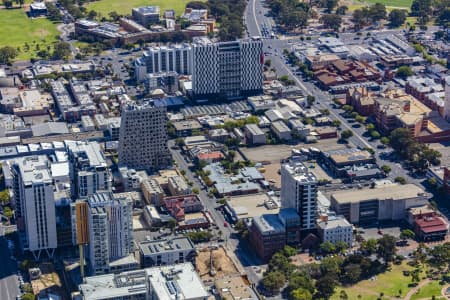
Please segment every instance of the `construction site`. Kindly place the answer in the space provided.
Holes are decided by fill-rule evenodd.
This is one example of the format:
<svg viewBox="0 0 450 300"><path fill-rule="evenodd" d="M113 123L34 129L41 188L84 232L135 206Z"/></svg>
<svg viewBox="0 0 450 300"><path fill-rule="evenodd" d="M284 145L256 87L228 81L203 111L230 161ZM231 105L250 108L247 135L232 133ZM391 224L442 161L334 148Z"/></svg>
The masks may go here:
<svg viewBox="0 0 450 300"><path fill-rule="evenodd" d="M205 282L213 282L217 279L236 275L240 275L240 274L234 262L229 256L226 251L223 247L213 246L202 248L197 250L196 267L201 279Z"/></svg>
<svg viewBox="0 0 450 300"><path fill-rule="evenodd" d="M56 272L53 267L51 263L41 263L38 268L34 268L30 269L29 274L30 272L31 285L33 290L33 294L38 295L44 293L44 294L49 293L55 293L58 295L64 295L63 290L59 275Z"/></svg>

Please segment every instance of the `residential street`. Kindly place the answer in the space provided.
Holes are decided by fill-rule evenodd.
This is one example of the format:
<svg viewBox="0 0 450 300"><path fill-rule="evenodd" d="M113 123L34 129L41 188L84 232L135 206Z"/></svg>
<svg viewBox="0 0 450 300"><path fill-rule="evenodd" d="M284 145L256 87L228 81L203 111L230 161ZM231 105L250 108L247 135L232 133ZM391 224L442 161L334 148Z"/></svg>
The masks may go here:
<svg viewBox="0 0 450 300"><path fill-rule="evenodd" d="M191 171L188 164L185 160L184 156L177 150L172 149L174 142L172 139L169 143L169 147L173 158L176 162L180 170L185 170L187 179L193 182L195 187L200 187L199 197L205 209L210 215L222 233L222 237L225 241L224 244L229 251L237 256L232 258L241 270L241 272L246 273L250 281L255 284L259 282L260 278L258 274L256 274L254 267L260 265L261 261L254 255L245 249L243 249L235 232L230 226L224 226L225 221L224 217L217 208L216 200L208 196L206 189L202 188L202 184L196 176Z"/></svg>

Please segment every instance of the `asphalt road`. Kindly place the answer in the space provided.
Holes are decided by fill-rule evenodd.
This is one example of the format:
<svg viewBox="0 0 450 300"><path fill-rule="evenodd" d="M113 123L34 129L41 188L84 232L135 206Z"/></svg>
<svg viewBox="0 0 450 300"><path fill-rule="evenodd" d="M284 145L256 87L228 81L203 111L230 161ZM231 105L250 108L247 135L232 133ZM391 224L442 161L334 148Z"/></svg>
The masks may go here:
<svg viewBox="0 0 450 300"><path fill-rule="evenodd" d="M389 178L393 180L396 176L401 176L407 179L408 182L420 185L423 179L411 177L398 161L394 161L387 159L383 152L389 151L389 149L380 150L377 148L381 143L377 140L371 140L363 136L365 130L364 125L357 129L341 115L343 111L335 107L330 94L317 88L312 82L303 81L301 77L295 75L293 70L287 64L286 59L283 55L283 50L292 48L290 42L299 38L293 37L286 39L272 39L269 37L263 37L263 49L266 59L271 59L271 67L275 69L278 76L287 75L295 81L296 85L302 89L305 94L312 95L317 99L313 106L318 109L328 109L330 112L330 117L341 122L341 130L350 129L354 134L348 141L356 147L363 148L368 147L374 149L378 165L387 165L391 167ZM268 15L268 10L263 4L263 0L249 0L247 8L245 12L245 23L247 27L247 32L249 36L263 36L262 32L262 28L266 28L275 22ZM399 33L399 30L373 30L371 35L386 35L395 33ZM343 39L349 42L353 40L355 33L342 33ZM363 32L361 36L367 36Z"/></svg>
<svg viewBox="0 0 450 300"><path fill-rule="evenodd" d="M194 183L194 187L198 187L200 191L198 195L204 207L208 212L222 233L222 237L225 241L225 247L236 256L235 263L238 264L240 269L245 272L251 283L257 284L261 277L254 271L254 266L261 265L261 261L246 249L244 249L236 235L236 232L228 225L224 226L225 221L224 217L218 209L217 211L217 206L215 198L209 197L206 189L202 189L202 184L195 175L189 168L189 166L184 157L179 150L172 149L174 142L172 139L169 143L169 148L172 154L173 159L175 160L180 170L185 170L187 179Z"/></svg>
<svg viewBox="0 0 450 300"><path fill-rule="evenodd" d="M10 255L11 256L7 241L3 234L3 230L0 230L0 255L1 259L0 272L0 300L15 300L17 295L19 294L18 284L17 275L16 277L17 267L16 262L10 259Z"/></svg>

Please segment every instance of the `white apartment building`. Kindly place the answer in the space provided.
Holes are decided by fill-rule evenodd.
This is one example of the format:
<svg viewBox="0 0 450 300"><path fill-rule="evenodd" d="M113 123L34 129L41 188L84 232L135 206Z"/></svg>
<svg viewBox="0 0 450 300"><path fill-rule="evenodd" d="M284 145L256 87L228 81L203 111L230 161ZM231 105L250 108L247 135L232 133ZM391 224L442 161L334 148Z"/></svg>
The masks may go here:
<svg viewBox="0 0 450 300"><path fill-rule="evenodd" d="M14 195L13 202L15 209L19 232L24 235L23 249L31 251L35 259L39 259L42 251L46 251L49 257L53 256L54 251L57 247L57 242L54 187L52 177L49 168L50 164L46 156L30 156L16 159L11 167L11 171L13 178L13 189Z"/></svg>
<svg viewBox="0 0 450 300"><path fill-rule="evenodd" d="M150 268L140 270L125 272L118 274L107 274L98 276L86 277L84 283L79 285L79 295L81 300L116 300L120 299L161 300L183 299L184 300L204 300L208 299L209 295L199 276L194 267L191 263L183 263L174 265Z"/></svg>
<svg viewBox="0 0 450 300"><path fill-rule="evenodd" d="M258 94L262 93L263 77L263 59L262 42L257 40L243 40L227 42L215 43L206 38L201 38L192 44L192 90L195 98L213 98L236 99Z"/></svg>
<svg viewBox="0 0 450 300"><path fill-rule="evenodd" d="M305 167L301 161L291 159L289 162L281 166L281 202L282 208L295 208L300 217L301 230L311 230L315 228L317 209L317 196L318 182L316 177Z"/></svg>
<svg viewBox="0 0 450 300"><path fill-rule="evenodd" d="M109 191L111 188L112 180L112 176L107 165L106 160L98 142L72 141L67 141L66 144L69 156L69 160L71 164L71 176L75 183L73 186L73 196L75 199L84 198L94 194L98 191Z"/></svg>
<svg viewBox="0 0 450 300"><path fill-rule="evenodd" d="M115 197L112 193L106 192L101 192L90 196L87 200L88 206L89 248L88 255L93 273L98 274L108 273L110 268L110 262L112 261L132 254L133 248L132 219L132 203L124 197Z"/></svg>
<svg viewBox="0 0 450 300"><path fill-rule="evenodd" d="M164 265L171 265L179 263L190 262L195 263L196 251L194 244L188 237L178 237L167 240L146 241L139 243L138 247L139 249L139 258L142 268Z"/></svg>
<svg viewBox="0 0 450 300"><path fill-rule="evenodd" d="M192 193L192 190L185 180L184 177L180 176L172 176L168 178L168 188L172 196L183 195L187 195Z"/></svg>
<svg viewBox="0 0 450 300"><path fill-rule="evenodd" d="M157 107L148 102L144 102L140 104L130 102L123 105L122 110L119 143L119 163L124 166L138 170L157 170L171 165L171 155L167 145L168 138L167 131L167 124L166 107L161 106Z"/></svg>
<svg viewBox="0 0 450 300"><path fill-rule="evenodd" d="M191 74L192 70L191 47L189 44L178 44L169 46L153 47L144 52L142 56L134 61L135 71L135 76L137 81L140 82L144 81L148 73L168 72L172 71L177 73L186 75Z"/></svg>
<svg viewBox="0 0 450 300"><path fill-rule="evenodd" d="M344 242L351 248L353 241L353 226L342 216L338 216L330 215L332 216L327 216L317 224L319 237L320 237L322 242L330 242L334 244L339 241Z"/></svg>
<svg viewBox="0 0 450 300"><path fill-rule="evenodd" d="M142 181L140 186L143 194L144 198L148 204L152 204L156 206L161 206L163 201L164 195L165 195L163 189L159 184L157 180L150 178L147 179Z"/></svg>

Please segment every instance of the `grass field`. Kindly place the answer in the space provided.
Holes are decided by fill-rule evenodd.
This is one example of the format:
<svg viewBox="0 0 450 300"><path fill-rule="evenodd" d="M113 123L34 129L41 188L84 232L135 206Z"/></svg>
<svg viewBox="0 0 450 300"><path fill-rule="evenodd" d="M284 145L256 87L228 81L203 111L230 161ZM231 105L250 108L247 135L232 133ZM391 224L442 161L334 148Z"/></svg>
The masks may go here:
<svg viewBox="0 0 450 300"><path fill-rule="evenodd" d="M93 10L100 13L104 16L107 16L110 12L115 11L119 14L124 15L131 15L131 10L135 7L144 6L155 5L160 7L161 14L168 9L174 9L178 17L184 10L187 3L192 0L126 0L128 1L120 0L101 0L96 2L92 2L86 5L87 10Z"/></svg>
<svg viewBox="0 0 450 300"><path fill-rule="evenodd" d="M348 6L350 12L354 11L356 9L369 5L377 3L381 3L385 5L388 12L395 8L403 8L409 11L412 3L412 0L356 0L352 2L354 3Z"/></svg>
<svg viewBox="0 0 450 300"><path fill-rule="evenodd" d="M404 276L402 271L406 270L410 271L414 269L405 263L401 265L392 265L391 271L378 275L375 280L364 280L352 286L344 288L337 288L335 293L330 300L338 300L340 291L344 289L347 294L349 299L372 300L376 300L380 297L380 293L384 294L383 299L389 299L400 296L402 300L411 288L407 286L411 281L411 277ZM440 289L442 288L437 281L433 281L420 289L419 293L414 295L411 299L415 299L416 300L430 298L434 295L436 296L440 296ZM424 272L422 272L421 276L423 278ZM357 298L359 294L362 298Z"/></svg>
<svg viewBox="0 0 450 300"><path fill-rule="evenodd" d="M59 33L55 24L45 18L33 19L28 18L23 9L14 9L8 10L2 9L0 12L0 47L7 46L11 46L15 48L20 47L21 50L17 59L28 59L31 57L36 57L36 45L39 45L39 49L46 49L48 45L52 45L57 40L56 37ZM24 46L26 42L30 47L29 51L25 52Z"/></svg>
<svg viewBox="0 0 450 300"><path fill-rule="evenodd" d="M383 4L387 6L396 7L404 7L409 9L410 8L413 1L411 0L365 0L365 2L371 3L376 4L374 3L379 3Z"/></svg>
<svg viewBox="0 0 450 300"><path fill-rule="evenodd" d="M418 300L430 298L434 295L436 299L445 299L442 295L440 290L444 287L441 285L436 281L432 281L420 289L420 291L412 296L410 300Z"/></svg>

